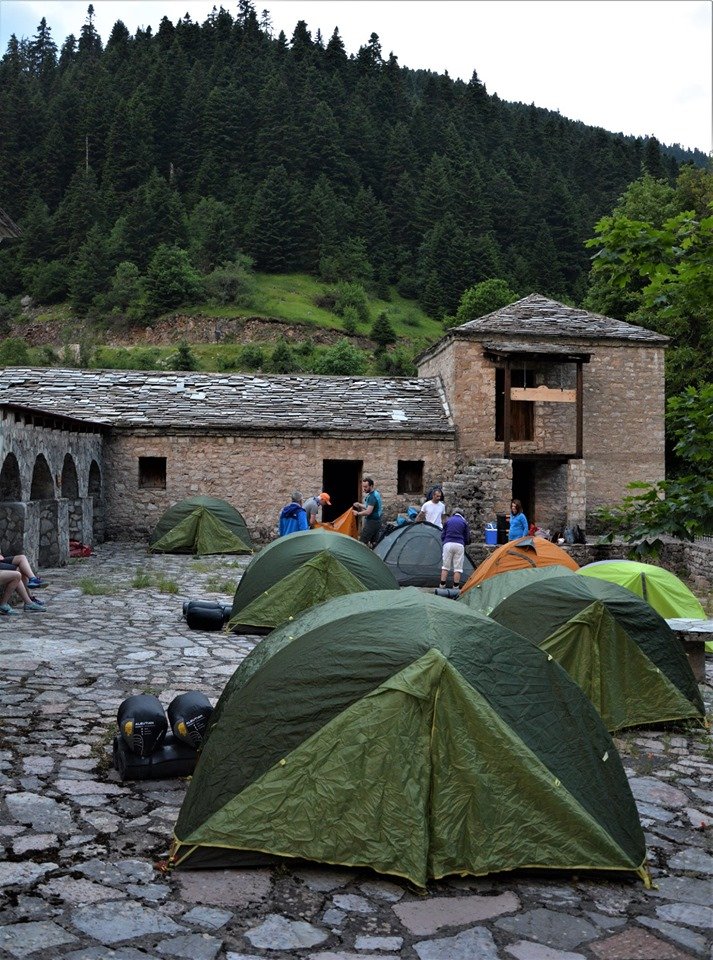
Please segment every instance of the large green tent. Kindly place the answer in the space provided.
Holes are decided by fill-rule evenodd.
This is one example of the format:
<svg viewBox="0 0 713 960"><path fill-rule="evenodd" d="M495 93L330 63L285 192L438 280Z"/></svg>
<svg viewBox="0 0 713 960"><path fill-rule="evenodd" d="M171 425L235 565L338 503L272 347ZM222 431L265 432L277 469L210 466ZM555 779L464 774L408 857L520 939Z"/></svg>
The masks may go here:
<svg viewBox="0 0 713 960"><path fill-rule="evenodd" d="M332 531L318 530L308 530L287 535L274 541L256 555L249 564L238 585L234 598L230 622L236 624L250 623L242 618L242 612L273 587L308 561L318 556L327 554L339 561L340 565L362 584L363 590L392 590L399 587L393 576L381 559L363 544L349 536ZM289 607L289 598L284 606Z"/></svg>
<svg viewBox="0 0 713 960"><path fill-rule="evenodd" d="M183 500L166 510L158 522L149 540L149 549L154 552L195 553L201 555L229 553L252 553L251 538L244 519L238 511L224 500L205 496L197 496Z"/></svg>
<svg viewBox="0 0 713 960"><path fill-rule="evenodd" d="M375 546L374 551L386 564L393 573L400 586L435 587L439 585L442 566L442 528L427 522L408 522L396 527L390 532ZM467 555L464 559L463 577L466 579L474 572L474 567Z"/></svg>
<svg viewBox="0 0 713 960"><path fill-rule="evenodd" d="M554 578L522 588L502 601L491 613L493 619L535 643L559 662L584 690L611 731L638 725L687 719L703 720L704 708L698 688L682 646L664 620L645 602L623 587L577 575Z"/></svg>
<svg viewBox="0 0 713 960"><path fill-rule="evenodd" d="M256 865L280 856L353 866L404 877L418 885L449 874L483 874L522 867L630 871L644 876L645 845L636 809L617 751L595 710L558 664L530 643L464 606L411 587L395 592L359 593L330 600L277 629L248 656L229 682L214 711L210 731L176 823L170 864L188 868Z"/></svg>
<svg viewBox="0 0 713 960"><path fill-rule="evenodd" d="M365 591L367 587L355 576L330 551L323 551L299 566L255 598L228 622L228 628L238 633L266 633L283 623L292 619L304 610L338 596ZM393 589L398 589L398 585L394 582Z"/></svg>
<svg viewBox="0 0 713 960"><path fill-rule="evenodd" d="M605 560L588 564L580 569L580 574L623 586L645 600L664 618L706 619L704 608L687 586L670 571L652 564L626 560Z"/></svg>
<svg viewBox="0 0 713 960"><path fill-rule="evenodd" d="M574 576L576 572L566 567L557 565L542 567L530 567L499 574L481 581L469 590L462 594L458 601L483 614L489 615L502 600L526 586L556 577L563 576Z"/></svg>

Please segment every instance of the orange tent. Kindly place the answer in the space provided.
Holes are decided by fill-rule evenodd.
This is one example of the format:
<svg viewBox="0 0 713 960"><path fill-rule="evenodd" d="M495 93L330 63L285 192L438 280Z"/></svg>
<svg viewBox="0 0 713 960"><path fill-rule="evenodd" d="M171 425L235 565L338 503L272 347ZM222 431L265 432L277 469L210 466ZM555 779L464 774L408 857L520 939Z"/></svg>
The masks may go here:
<svg viewBox="0 0 713 960"><path fill-rule="evenodd" d="M550 566L556 564L564 566L574 571L579 570L579 565L559 546L543 538L526 536L502 545L477 567L462 589L463 593L485 580L498 574L525 568Z"/></svg>
<svg viewBox="0 0 713 960"><path fill-rule="evenodd" d="M357 521L351 507L333 521L324 523L317 523L315 527L329 531L339 532L354 538L358 538L358 532Z"/></svg>

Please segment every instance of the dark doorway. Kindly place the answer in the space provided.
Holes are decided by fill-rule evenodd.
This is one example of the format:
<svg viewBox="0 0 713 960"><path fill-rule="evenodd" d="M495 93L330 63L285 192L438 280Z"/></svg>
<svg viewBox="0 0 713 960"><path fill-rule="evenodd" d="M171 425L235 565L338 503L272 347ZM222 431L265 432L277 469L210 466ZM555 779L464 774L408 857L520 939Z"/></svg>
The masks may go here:
<svg viewBox="0 0 713 960"><path fill-rule="evenodd" d="M536 463L532 461L513 460L512 498L520 500L526 517L529 523L533 522L535 516L536 502L535 494L536 482Z"/></svg>
<svg viewBox="0 0 713 960"><path fill-rule="evenodd" d="M324 459L323 464L323 477L322 490L329 494L331 501L331 507L325 506L323 510L323 520L327 522L335 519L347 510L354 502L362 499L361 485L363 460L338 460Z"/></svg>

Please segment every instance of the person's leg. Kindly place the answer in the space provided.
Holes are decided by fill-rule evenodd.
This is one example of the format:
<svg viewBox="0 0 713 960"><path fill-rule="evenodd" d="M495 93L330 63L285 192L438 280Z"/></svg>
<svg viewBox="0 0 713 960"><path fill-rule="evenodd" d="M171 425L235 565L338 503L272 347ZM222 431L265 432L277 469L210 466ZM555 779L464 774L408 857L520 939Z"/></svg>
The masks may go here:
<svg viewBox="0 0 713 960"><path fill-rule="evenodd" d="M34 579L35 575L32 570L26 555L17 555L12 558L11 562L18 568L24 580Z"/></svg>
<svg viewBox="0 0 713 960"><path fill-rule="evenodd" d="M447 584L448 572L453 566L453 543L448 543L443 546L442 566L440 587L445 588Z"/></svg>
<svg viewBox="0 0 713 960"><path fill-rule="evenodd" d="M8 613L11 608L9 606L9 600L18 587L23 587L21 575L18 571L6 571L4 570L0 572L0 586L2 589L2 595L0 603L3 613Z"/></svg>
<svg viewBox="0 0 713 960"><path fill-rule="evenodd" d="M464 546L460 544L454 544L453 559L453 584L454 588L459 589L464 565Z"/></svg>

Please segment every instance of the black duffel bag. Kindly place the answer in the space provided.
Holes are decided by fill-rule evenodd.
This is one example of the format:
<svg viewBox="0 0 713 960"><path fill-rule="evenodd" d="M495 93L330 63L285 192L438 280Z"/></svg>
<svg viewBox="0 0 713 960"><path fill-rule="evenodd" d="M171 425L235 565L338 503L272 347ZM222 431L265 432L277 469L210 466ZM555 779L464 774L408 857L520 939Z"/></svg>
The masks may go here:
<svg viewBox="0 0 713 960"><path fill-rule="evenodd" d="M213 631L221 630L229 618L233 607L216 601L202 600L190 600L183 603L183 613L190 629Z"/></svg>
<svg viewBox="0 0 713 960"><path fill-rule="evenodd" d="M189 776L193 774L198 757L197 752L191 747L176 738L169 732L160 746L149 756L141 757L130 751L122 737L115 737L113 743L113 763L122 781L137 780L158 779Z"/></svg>

